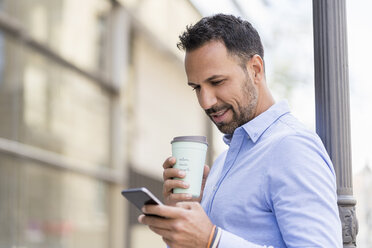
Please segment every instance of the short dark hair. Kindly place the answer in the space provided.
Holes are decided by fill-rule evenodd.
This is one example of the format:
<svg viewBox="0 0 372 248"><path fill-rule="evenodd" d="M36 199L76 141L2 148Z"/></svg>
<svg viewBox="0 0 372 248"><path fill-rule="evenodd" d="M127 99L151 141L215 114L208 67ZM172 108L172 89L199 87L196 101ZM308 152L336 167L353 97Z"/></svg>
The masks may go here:
<svg viewBox="0 0 372 248"><path fill-rule="evenodd" d="M186 31L179 36L180 41L176 44L178 48L187 52L198 48L210 41L222 41L230 54L237 55L244 63L257 53L263 60L264 55L264 51L259 34L253 26L248 22L232 15L217 14L212 16L202 18L201 20L194 25L190 25L186 27Z"/></svg>

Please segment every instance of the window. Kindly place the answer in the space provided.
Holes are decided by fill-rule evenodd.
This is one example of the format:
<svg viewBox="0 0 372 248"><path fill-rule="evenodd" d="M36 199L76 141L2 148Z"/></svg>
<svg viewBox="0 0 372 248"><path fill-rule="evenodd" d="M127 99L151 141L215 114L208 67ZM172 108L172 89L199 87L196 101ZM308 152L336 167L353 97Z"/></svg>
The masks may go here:
<svg viewBox="0 0 372 248"><path fill-rule="evenodd" d="M124 183L124 169L126 165L122 153L124 140L120 142L124 127L121 123L120 83L124 74L116 75L112 68L123 68L122 64L118 65L112 56L124 56L119 53L126 49L124 44L113 44L113 32L117 15L125 14L115 9L110 0L32 0L28 1L14 0L0 0L0 247L122 247L124 242L124 213L122 199L117 191ZM112 53L107 49L114 45L117 55ZM116 78L114 84L109 77Z"/></svg>

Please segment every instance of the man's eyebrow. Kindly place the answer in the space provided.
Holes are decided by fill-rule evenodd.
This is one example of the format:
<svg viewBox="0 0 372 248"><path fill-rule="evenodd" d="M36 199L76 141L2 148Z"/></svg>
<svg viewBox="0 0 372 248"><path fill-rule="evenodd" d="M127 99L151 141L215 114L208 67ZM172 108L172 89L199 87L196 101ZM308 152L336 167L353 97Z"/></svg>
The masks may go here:
<svg viewBox="0 0 372 248"><path fill-rule="evenodd" d="M222 75L214 75L206 79L206 81L212 81L218 78L224 76Z"/></svg>
<svg viewBox="0 0 372 248"><path fill-rule="evenodd" d="M223 77L223 75L214 75L210 77L205 80L207 82L213 81L214 80L220 77ZM191 86L195 86L199 85L199 84L191 82L188 82L188 85Z"/></svg>
<svg viewBox="0 0 372 248"><path fill-rule="evenodd" d="M197 86L199 85L197 84L192 82L188 82L188 85L192 87Z"/></svg>

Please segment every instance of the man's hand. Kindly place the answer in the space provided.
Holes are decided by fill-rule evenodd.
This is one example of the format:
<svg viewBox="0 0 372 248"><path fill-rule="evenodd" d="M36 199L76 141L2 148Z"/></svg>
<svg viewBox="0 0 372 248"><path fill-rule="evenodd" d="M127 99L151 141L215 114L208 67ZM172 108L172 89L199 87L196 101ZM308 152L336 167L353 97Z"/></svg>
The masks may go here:
<svg viewBox="0 0 372 248"><path fill-rule="evenodd" d="M179 180L173 178L184 178L186 175L184 171L172 167L176 164L176 158L172 157L166 159L163 165L164 170L163 173L164 184L163 185L163 190L164 204L174 206L177 202L188 201L194 201L201 202L202 196L207 178L209 173L209 167L205 164L204 168L200 198L194 198L189 194L174 194L173 191L174 188L182 188L186 189L189 187L189 183Z"/></svg>
<svg viewBox="0 0 372 248"><path fill-rule="evenodd" d="M142 209L145 214L152 214L165 217L163 218L141 215L139 216L138 221L143 224L148 225L152 231L162 236L165 243L172 248L203 248L207 247L209 236L212 230L213 225L199 203L195 202L178 202L175 207L173 206L147 205Z"/></svg>

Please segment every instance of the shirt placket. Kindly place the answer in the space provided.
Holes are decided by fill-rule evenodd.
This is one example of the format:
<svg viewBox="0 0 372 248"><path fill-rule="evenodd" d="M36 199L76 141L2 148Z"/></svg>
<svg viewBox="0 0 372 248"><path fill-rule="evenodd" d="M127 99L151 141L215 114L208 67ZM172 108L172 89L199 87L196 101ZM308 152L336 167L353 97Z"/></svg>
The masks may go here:
<svg viewBox="0 0 372 248"><path fill-rule="evenodd" d="M244 138L244 134L242 129L240 129L235 132L230 144L230 145L220 176L216 184L213 186L212 195L210 199L207 213L209 216L212 211L213 202L217 192L219 190L220 186L230 170L234 164L242 146Z"/></svg>

